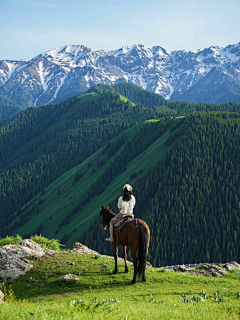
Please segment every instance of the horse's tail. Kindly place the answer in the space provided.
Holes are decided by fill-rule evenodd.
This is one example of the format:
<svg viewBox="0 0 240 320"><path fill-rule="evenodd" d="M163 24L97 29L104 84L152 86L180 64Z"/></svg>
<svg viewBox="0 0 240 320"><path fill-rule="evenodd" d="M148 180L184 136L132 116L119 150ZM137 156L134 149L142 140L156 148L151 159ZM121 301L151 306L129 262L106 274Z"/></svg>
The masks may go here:
<svg viewBox="0 0 240 320"><path fill-rule="evenodd" d="M144 272L146 267L147 258L148 246L148 228L144 227L142 230L142 228L140 229L139 242L139 256L138 273L140 277Z"/></svg>

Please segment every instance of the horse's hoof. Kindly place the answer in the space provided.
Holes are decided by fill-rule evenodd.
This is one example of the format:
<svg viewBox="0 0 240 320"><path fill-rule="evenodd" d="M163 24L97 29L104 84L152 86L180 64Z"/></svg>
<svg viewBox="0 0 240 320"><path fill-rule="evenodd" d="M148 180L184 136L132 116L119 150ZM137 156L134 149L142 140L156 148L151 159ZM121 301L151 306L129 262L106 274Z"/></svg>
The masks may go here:
<svg viewBox="0 0 240 320"><path fill-rule="evenodd" d="M129 273L129 270L125 270L125 273Z"/></svg>
<svg viewBox="0 0 240 320"><path fill-rule="evenodd" d="M131 282L131 284L136 284L137 282L138 281L133 279Z"/></svg>
<svg viewBox="0 0 240 320"><path fill-rule="evenodd" d="M111 273L115 275L118 274L118 271L115 271L115 270Z"/></svg>
<svg viewBox="0 0 240 320"><path fill-rule="evenodd" d="M147 281L145 277L143 280L142 278L142 282L146 282Z"/></svg>

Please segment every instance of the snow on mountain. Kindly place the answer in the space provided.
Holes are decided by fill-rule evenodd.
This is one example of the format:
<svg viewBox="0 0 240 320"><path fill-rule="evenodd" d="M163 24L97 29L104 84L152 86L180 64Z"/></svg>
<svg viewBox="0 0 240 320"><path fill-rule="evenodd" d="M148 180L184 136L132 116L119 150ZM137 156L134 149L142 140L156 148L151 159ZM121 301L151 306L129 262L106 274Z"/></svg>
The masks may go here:
<svg viewBox="0 0 240 320"><path fill-rule="evenodd" d="M112 84L123 81L131 82L146 89L163 95L166 99L177 100L187 100L191 102L226 102L231 101L240 102L240 43L221 48L216 46L204 49L189 51L180 50L176 51L168 51L159 46L149 47L142 45L133 45L125 46L117 50L109 51L102 50L94 51L82 45L70 45L50 50L39 55L30 60L12 61L5 60L0 62L0 94L22 105L38 105L54 102L60 102L80 92L84 92L90 87L98 83Z"/></svg>

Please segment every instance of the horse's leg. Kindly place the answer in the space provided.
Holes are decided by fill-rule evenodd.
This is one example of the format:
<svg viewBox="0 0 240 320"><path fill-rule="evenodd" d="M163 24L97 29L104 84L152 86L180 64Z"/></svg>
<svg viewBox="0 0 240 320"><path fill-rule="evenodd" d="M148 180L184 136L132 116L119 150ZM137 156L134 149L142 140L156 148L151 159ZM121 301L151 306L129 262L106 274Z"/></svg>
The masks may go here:
<svg viewBox="0 0 240 320"><path fill-rule="evenodd" d="M138 270L137 269L137 255L136 257L137 252L136 248L131 248L130 246L131 256L133 260L134 268L134 275L132 280L131 283L134 284L137 282L137 274Z"/></svg>
<svg viewBox="0 0 240 320"><path fill-rule="evenodd" d="M142 282L146 282L147 281L146 278L145 270L144 269L142 276Z"/></svg>
<svg viewBox="0 0 240 320"><path fill-rule="evenodd" d="M125 273L128 273L129 271L127 263L127 257L126 250L126 246L122 246L123 250L123 257L125 264Z"/></svg>
<svg viewBox="0 0 240 320"><path fill-rule="evenodd" d="M118 246L116 242L114 242L112 243L114 250L115 266L115 271L114 269L113 274L117 274L118 272Z"/></svg>

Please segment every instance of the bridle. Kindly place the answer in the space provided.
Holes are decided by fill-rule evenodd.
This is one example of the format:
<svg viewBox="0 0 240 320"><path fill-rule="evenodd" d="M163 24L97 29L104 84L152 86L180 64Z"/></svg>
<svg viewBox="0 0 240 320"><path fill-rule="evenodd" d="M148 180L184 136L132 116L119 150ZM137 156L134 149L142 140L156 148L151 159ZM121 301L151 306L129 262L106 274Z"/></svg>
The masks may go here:
<svg viewBox="0 0 240 320"><path fill-rule="evenodd" d="M108 211L107 212L114 215L114 213L112 211L112 207L111 209L109 208L110 209L103 208L101 209L106 211L104 212ZM101 223L101 229L105 231L106 230L108 225L107 224L104 226L103 227L103 223ZM99 215L102 217L103 219L103 213ZM105 224L105 221L104 222Z"/></svg>

